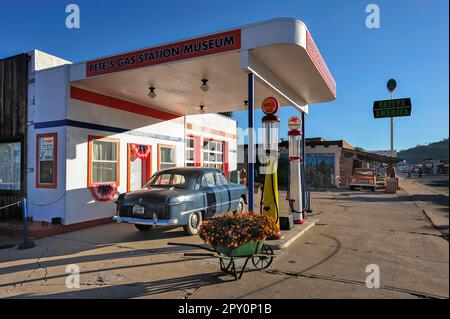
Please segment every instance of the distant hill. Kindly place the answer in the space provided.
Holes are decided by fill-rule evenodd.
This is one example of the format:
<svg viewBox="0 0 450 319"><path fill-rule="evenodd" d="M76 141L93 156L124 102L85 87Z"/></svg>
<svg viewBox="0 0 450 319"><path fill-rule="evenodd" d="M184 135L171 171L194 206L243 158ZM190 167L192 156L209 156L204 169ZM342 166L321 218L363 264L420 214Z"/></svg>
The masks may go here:
<svg viewBox="0 0 450 319"><path fill-rule="evenodd" d="M414 163L422 163L425 159L430 158L437 160L449 160L449 140L448 138L441 141L428 144L429 145L419 145L415 147L405 150L398 152L398 157L405 160L409 163L413 164Z"/></svg>

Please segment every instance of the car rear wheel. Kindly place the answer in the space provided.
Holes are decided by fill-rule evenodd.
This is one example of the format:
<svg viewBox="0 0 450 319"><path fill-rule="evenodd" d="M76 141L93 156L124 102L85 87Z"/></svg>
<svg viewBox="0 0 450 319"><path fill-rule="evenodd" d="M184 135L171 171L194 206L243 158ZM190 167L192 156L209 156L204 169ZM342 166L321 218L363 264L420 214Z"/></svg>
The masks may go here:
<svg viewBox="0 0 450 319"><path fill-rule="evenodd" d="M147 225L135 224L135 227L140 231L147 231L151 229L152 227L151 225Z"/></svg>
<svg viewBox="0 0 450 319"><path fill-rule="evenodd" d="M184 229L187 234L190 235L196 235L198 232L200 228L200 226L202 222L202 216L201 212L192 212L189 217L188 224L186 225L184 225Z"/></svg>

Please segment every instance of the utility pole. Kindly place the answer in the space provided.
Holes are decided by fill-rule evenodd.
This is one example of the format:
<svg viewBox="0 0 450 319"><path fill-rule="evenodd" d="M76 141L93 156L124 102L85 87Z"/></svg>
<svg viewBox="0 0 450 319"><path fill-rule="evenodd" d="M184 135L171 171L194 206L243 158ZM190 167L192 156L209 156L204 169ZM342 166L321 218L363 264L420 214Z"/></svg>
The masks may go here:
<svg viewBox="0 0 450 319"><path fill-rule="evenodd" d="M391 151L391 156L395 155L394 154L394 117L391 116L390 119L390 125L391 135L390 139ZM391 99L393 99L393 92L391 92Z"/></svg>
<svg viewBox="0 0 450 319"><path fill-rule="evenodd" d="M390 140L391 152L391 156L394 157L394 118L392 115L390 118L390 127L391 133ZM396 88L397 83L396 82L394 79L390 79L387 83L387 88L391 95L391 100L393 100L394 95L394 91Z"/></svg>

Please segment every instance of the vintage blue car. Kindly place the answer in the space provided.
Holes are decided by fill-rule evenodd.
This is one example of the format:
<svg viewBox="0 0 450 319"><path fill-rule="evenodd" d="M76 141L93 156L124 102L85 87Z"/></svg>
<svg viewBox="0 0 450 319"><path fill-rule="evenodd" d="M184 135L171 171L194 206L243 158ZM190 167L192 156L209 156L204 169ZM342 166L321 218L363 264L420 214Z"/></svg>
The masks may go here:
<svg viewBox="0 0 450 319"><path fill-rule="evenodd" d="M149 230L153 225L182 225L189 235L197 235L201 221L226 212L243 212L246 208L248 191L245 186L229 182L222 172L214 168L195 168L194 167L164 169L158 172L153 176L143 189L127 193L120 194L117 199L117 214L113 217L113 221L135 224L136 228L141 231Z"/></svg>

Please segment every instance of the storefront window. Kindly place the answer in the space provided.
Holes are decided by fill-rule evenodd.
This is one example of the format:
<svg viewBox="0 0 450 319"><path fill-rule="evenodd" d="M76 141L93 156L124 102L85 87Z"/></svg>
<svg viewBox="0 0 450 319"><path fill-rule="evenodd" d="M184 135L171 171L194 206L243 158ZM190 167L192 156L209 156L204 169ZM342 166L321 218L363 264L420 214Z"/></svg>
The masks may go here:
<svg viewBox="0 0 450 319"><path fill-rule="evenodd" d="M305 157L307 183L315 187L330 187L335 186L335 171L334 173L335 158L333 153L311 153L306 155L306 159Z"/></svg>
<svg viewBox="0 0 450 319"><path fill-rule="evenodd" d="M203 166L208 167L217 168L215 169L223 170L223 143L218 141L209 140L205 140L203 143Z"/></svg>
<svg viewBox="0 0 450 319"><path fill-rule="evenodd" d="M21 142L8 142L6 143L0 143L0 190L6 190L19 191L21 188L20 182L21 176Z"/></svg>
<svg viewBox="0 0 450 319"><path fill-rule="evenodd" d="M175 146L159 145L158 149L159 151L159 161L158 165L159 169L164 169L174 167L176 166L175 157L175 150L176 150Z"/></svg>
<svg viewBox="0 0 450 319"><path fill-rule="evenodd" d="M56 133L52 133L48 134L37 134L36 145L37 149L36 186L39 187L55 188L57 183L56 180L57 171L56 173L57 153L57 137Z"/></svg>
<svg viewBox="0 0 450 319"><path fill-rule="evenodd" d="M119 141L114 139L92 138L91 136L89 145L90 149L90 180L90 184L117 183L119 182Z"/></svg>

